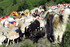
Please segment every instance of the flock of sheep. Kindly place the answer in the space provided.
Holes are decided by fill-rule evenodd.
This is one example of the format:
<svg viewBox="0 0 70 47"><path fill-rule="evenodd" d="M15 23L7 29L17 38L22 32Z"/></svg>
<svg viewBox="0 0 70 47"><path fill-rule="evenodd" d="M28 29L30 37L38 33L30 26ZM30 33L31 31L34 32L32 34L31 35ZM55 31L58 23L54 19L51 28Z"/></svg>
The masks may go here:
<svg viewBox="0 0 70 47"><path fill-rule="evenodd" d="M60 34L60 43L62 39L63 32L65 31L65 28L66 26L65 25L67 24L67 20L65 18L67 18L67 16L66 15L69 15L70 14L69 12L70 12L70 11L69 11L70 9L64 9L67 8L67 7L70 8L70 4L58 4L58 5L53 5L48 7L48 6L47 7L45 6L46 7L45 10L43 6L37 7L37 8L35 8L33 10L30 11L28 9L24 11L19 11L19 12L14 11L10 15L4 16L0 18L0 45L2 45L3 43L6 39L9 39L7 40L7 45L8 45L10 40L13 40L13 44L14 44L14 40L20 37L19 33L16 31L20 27L20 29L22 33L24 38L25 38L25 34L24 33L25 33L25 28L28 28L29 25L31 24L32 22L34 22L35 20L38 20L40 22L40 28L46 27L45 26L47 24L45 20L46 15L49 12L49 13L56 13L54 14L54 20L53 21L54 22L56 20L57 15L55 15L56 14L60 13L66 16L63 17L64 18L65 24L63 24L61 25L62 27L60 27L60 24L59 27L57 26L57 29L54 27L55 33L54 33L54 36L55 36L55 41L57 41L57 39L59 35ZM59 34L57 34L57 30L60 31L60 28L61 28L61 31L62 33L61 34L59 33ZM42 30L42 29L39 29ZM67 12L68 12L68 13ZM59 29L58 28L59 28ZM63 30L62 30L63 29ZM57 35L56 34L57 34Z"/></svg>

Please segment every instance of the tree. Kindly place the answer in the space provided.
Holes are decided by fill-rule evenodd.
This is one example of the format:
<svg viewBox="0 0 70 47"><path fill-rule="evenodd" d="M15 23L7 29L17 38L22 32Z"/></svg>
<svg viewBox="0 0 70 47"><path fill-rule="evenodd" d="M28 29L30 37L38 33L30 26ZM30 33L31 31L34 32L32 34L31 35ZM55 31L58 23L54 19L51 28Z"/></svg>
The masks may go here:
<svg viewBox="0 0 70 47"><path fill-rule="evenodd" d="M4 9L0 7L0 15L4 15L4 12L3 14L4 10Z"/></svg>
<svg viewBox="0 0 70 47"><path fill-rule="evenodd" d="M66 3L70 3L70 0L65 0Z"/></svg>
<svg viewBox="0 0 70 47"><path fill-rule="evenodd" d="M15 0L13 0L13 5L12 6L18 3L17 2L16 0Z"/></svg>
<svg viewBox="0 0 70 47"><path fill-rule="evenodd" d="M0 0L0 1L4 1L2 0Z"/></svg>

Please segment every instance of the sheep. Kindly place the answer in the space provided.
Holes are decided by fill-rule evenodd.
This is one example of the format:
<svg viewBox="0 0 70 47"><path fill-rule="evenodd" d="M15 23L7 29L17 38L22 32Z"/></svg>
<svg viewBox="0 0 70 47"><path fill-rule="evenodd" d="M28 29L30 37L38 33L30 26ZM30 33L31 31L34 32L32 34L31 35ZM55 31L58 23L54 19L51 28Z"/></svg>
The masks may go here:
<svg viewBox="0 0 70 47"><path fill-rule="evenodd" d="M6 38L6 36L2 35L0 35L0 45L2 45L2 44Z"/></svg>
<svg viewBox="0 0 70 47"><path fill-rule="evenodd" d="M7 46L9 44L10 40L13 40L13 44L14 44L14 40L18 38L19 38L19 33L18 33L14 31L15 32L9 32L7 35L8 41L6 45Z"/></svg>

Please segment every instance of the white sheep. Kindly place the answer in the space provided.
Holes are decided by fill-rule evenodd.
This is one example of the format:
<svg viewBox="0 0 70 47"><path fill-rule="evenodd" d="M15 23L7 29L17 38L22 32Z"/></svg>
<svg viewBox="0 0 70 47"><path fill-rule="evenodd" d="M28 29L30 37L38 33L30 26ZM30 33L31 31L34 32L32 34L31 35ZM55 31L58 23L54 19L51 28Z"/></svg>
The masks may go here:
<svg viewBox="0 0 70 47"><path fill-rule="evenodd" d="M13 44L14 44L14 40L18 38L19 38L19 33L18 33L14 31L15 32L11 32L7 34L8 41L7 44L8 45L10 40L13 40Z"/></svg>

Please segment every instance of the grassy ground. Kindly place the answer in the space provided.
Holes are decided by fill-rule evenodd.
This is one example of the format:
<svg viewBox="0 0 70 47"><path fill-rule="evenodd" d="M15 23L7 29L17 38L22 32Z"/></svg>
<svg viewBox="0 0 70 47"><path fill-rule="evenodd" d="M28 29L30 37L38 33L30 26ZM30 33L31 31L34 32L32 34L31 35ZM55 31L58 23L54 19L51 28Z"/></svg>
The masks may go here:
<svg viewBox="0 0 70 47"><path fill-rule="evenodd" d="M51 47L51 43L46 39L48 38L42 38L38 40L38 43L33 43L33 41L29 39L27 39L24 41L22 41L18 43L7 46L9 47ZM65 31L63 41L60 45L58 44L55 46L53 47L70 47L70 24L67 24L66 33ZM3 46L0 46L1 47L7 47L5 45L1 45Z"/></svg>

